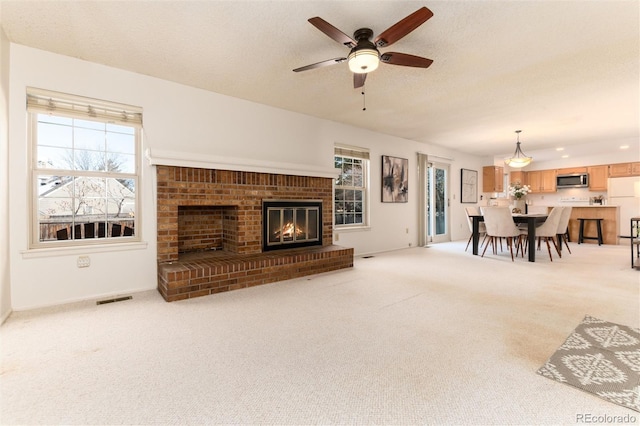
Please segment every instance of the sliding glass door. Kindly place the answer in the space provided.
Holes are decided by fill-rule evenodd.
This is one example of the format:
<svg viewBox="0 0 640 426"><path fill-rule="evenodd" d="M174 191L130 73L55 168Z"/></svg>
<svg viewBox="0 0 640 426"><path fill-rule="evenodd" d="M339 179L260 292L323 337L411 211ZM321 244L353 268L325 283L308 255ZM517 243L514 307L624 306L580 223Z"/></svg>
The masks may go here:
<svg viewBox="0 0 640 426"><path fill-rule="evenodd" d="M431 243L450 241L449 206L449 185L450 167L448 163L439 162L425 154L418 153L419 197L419 237L418 242L419 246L425 246Z"/></svg>
<svg viewBox="0 0 640 426"><path fill-rule="evenodd" d="M450 241L449 224L449 164L430 162L428 164L426 176L426 195L425 199L426 203L427 241L437 243L437 242Z"/></svg>

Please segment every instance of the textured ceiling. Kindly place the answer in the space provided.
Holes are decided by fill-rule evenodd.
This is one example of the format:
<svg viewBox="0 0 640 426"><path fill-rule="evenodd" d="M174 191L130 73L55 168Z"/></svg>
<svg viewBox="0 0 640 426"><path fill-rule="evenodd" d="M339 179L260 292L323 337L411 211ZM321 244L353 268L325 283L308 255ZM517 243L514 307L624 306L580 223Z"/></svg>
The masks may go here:
<svg viewBox="0 0 640 426"><path fill-rule="evenodd" d="M515 129L522 129L522 149L528 154L558 156L554 149L562 145L570 155L579 148L582 153L619 147L601 142L639 139L640 1L620 1L202 1L1 1L0 22L10 41L289 110L413 140L435 144L479 155L509 155L515 147ZM420 69L383 64L367 77L364 96L355 88L346 63L294 74L291 69L332 58L346 56L349 51L308 23L307 19L318 15L348 35L360 27L370 27L376 35L424 5L434 12L434 16L400 41L380 51L397 51L434 59L432 67Z"/></svg>

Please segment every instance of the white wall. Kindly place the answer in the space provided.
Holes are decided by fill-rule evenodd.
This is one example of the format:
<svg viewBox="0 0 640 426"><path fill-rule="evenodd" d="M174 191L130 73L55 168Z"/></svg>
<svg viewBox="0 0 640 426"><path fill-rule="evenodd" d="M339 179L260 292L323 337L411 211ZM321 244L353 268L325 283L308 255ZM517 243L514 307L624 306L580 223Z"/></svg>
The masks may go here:
<svg viewBox="0 0 640 426"><path fill-rule="evenodd" d="M371 181L370 220L371 227L369 231L335 230L334 235L336 244L354 247L357 255L362 255L391 250L417 246L419 238L418 232L419 188L417 156L418 151L429 155L450 158L454 161L438 160L450 164L449 188L450 192L450 237L452 241L469 238L469 230L464 208L475 204L460 204L460 168L477 170L481 181L483 159L437 146L431 146L415 142L411 142L403 144L395 142L391 143L388 136L367 132L360 129L355 129L360 136L352 135L355 140L365 136L362 146L370 148ZM381 158L383 154L409 159L409 195L407 203L381 203ZM337 142L348 143L348 139ZM349 133L344 133L350 137Z"/></svg>
<svg viewBox="0 0 640 426"><path fill-rule="evenodd" d="M10 45L4 32L0 27L0 86L1 90L0 103L0 324L7 318L11 311L11 299L9 265L9 241L8 237L9 225L8 195L9 189L8 154L8 115L9 87L9 57Z"/></svg>
<svg viewBox="0 0 640 426"><path fill-rule="evenodd" d="M335 143L371 148L372 194L371 230L340 234L340 245L354 247L356 254L391 250L417 244L417 217L418 211L416 153L420 151L455 158L451 168L451 190L459 198L460 167L480 170L482 161L477 158L447 150L273 108L145 76L18 45L10 44L9 143L9 212L10 220L9 253L12 308L18 310L156 288L156 254L155 169L145 159L142 170L142 180L139 190L142 196L141 216L143 221L140 231L146 246L132 246L123 251L63 250L42 253L28 249L29 185L25 103L25 88L30 86L143 107L144 114L144 147L153 153L185 155L191 158L227 158L230 164L236 159L255 164L290 165L316 170L333 170L333 148ZM380 200L380 158L383 154L406 158L410 160L409 203L383 205ZM468 238L466 221L458 199L452 201L452 239ZM77 269L77 256L87 253L91 258L91 267L84 269Z"/></svg>
<svg viewBox="0 0 640 426"><path fill-rule="evenodd" d="M28 250L28 240L30 196L25 104L26 87L31 86L134 105L139 105L143 99L136 94L140 80L135 74L119 72L102 66L11 44L10 57L9 138L9 215L10 219L9 248L12 310L20 310L92 298L98 298L154 288L155 278L155 220L153 196L153 169L147 165L142 166L142 181L139 189L142 201L141 214L143 220L142 227L138 229L147 245L124 245L121 251L106 251L102 249L62 249ZM84 269L76 268L78 255L90 255L91 267Z"/></svg>

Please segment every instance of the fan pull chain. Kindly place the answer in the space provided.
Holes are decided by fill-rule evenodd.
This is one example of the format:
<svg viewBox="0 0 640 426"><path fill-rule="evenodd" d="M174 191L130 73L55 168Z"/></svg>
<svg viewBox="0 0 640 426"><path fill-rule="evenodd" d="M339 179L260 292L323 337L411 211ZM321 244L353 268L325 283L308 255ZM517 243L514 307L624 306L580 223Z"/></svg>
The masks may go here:
<svg viewBox="0 0 640 426"><path fill-rule="evenodd" d="M366 98L365 93L363 90L361 93L363 97L363 109L361 110L366 111Z"/></svg>

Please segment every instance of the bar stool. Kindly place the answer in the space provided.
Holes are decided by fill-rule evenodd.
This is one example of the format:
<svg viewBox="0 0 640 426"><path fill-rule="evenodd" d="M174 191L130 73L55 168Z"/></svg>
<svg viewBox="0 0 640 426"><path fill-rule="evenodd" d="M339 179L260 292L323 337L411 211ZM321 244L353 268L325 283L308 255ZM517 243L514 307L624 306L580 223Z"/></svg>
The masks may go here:
<svg viewBox="0 0 640 426"><path fill-rule="evenodd" d="M603 218L579 218L576 220L580 221L578 244L580 244L586 239L598 240L598 245L602 245L603 243L601 221L602 223ZM584 236L584 229L585 221L596 221L597 237L589 236Z"/></svg>

